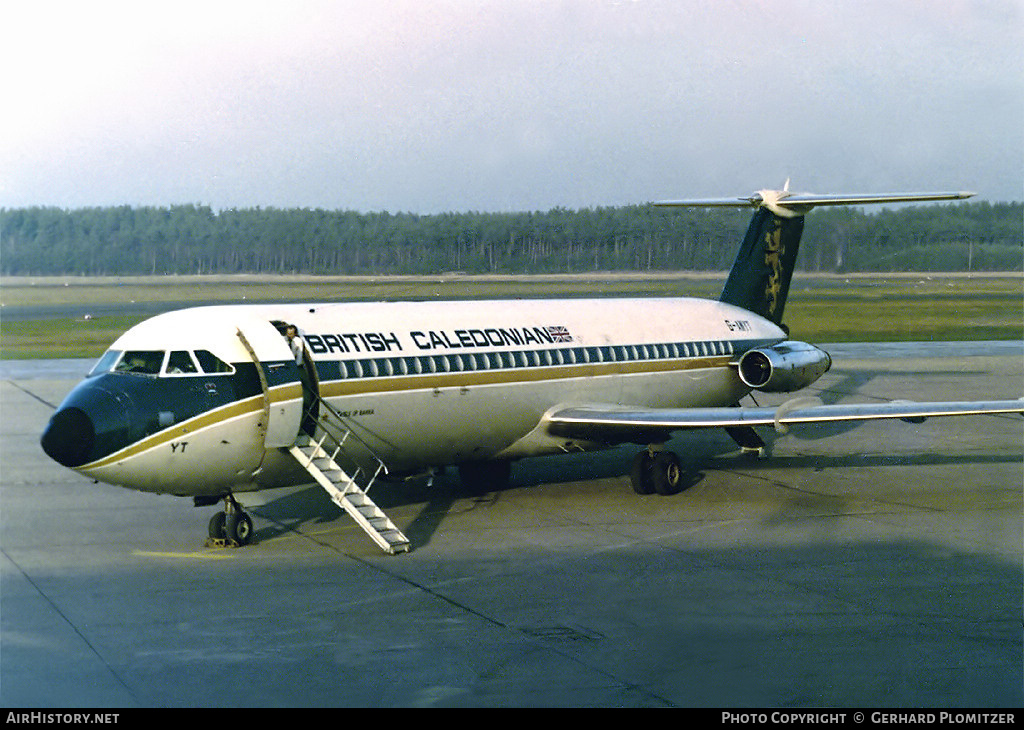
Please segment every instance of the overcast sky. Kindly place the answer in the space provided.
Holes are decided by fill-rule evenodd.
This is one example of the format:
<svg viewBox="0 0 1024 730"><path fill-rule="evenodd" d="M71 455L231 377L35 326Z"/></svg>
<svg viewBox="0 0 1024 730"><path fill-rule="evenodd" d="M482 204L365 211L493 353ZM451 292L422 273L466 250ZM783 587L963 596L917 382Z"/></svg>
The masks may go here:
<svg viewBox="0 0 1024 730"><path fill-rule="evenodd" d="M300 1L151 0L67 2L2 0L4 39L0 50L0 207L207 204L217 208L266 206L421 212L540 210L635 203L667 198L744 194L792 179L791 188L818 193L967 189L991 201L1024 199L1024 0L424 0Z"/></svg>

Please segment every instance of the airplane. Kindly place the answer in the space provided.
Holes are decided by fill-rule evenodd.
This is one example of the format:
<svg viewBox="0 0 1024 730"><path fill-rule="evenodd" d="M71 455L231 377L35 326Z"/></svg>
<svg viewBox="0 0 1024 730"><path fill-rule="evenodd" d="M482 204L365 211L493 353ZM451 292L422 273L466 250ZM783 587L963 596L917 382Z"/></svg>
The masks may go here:
<svg viewBox="0 0 1024 730"><path fill-rule="evenodd" d="M148 318L120 336L55 411L40 439L43 450L55 461L95 480L142 491L192 497L196 506L225 504L208 522L209 545L243 546L253 539L253 522L235 496L246 492L318 483L385 552L408 552L409 540L367 494L382 479L457 466L463 484L474 491L500 489L508 482L513 461L544 455L594 451L632 442L642 446L630 468L630 483L637 494L673 494L681 489L680 457L663 446L675 430L724 428L743 451L763 452L765 443L754 427L786 429L805 424L882 419L913 421L939 416L1024 413L1024 399L980 402L825 404L797 396L776 408L739 406L751 392L794 393L812 384L832 367L830 355L814 345L790 339L783 315L806 213L818 206L961 200L973 192L819 195L789 192L788 181L782 190L763 190L745 197L666 201L655 205L749 207L755 213L718 301L680 297L229 305L188 308Z"/></svg>

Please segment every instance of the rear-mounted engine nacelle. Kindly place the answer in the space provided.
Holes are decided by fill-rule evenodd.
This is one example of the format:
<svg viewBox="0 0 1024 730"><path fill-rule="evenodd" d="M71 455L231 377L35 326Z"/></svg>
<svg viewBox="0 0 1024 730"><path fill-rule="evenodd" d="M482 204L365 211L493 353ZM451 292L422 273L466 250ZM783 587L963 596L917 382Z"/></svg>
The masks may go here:
<svg viewBox="0 0 1024 730"><path fill-rule="evenodd" d="M802 389L814 382L830 369L832 362L828 353L812 345L797 341L786 341L775 345L750 350L741 357L738 364L738 374L743 383L754 389L766 392L790 392Z"/></svg>

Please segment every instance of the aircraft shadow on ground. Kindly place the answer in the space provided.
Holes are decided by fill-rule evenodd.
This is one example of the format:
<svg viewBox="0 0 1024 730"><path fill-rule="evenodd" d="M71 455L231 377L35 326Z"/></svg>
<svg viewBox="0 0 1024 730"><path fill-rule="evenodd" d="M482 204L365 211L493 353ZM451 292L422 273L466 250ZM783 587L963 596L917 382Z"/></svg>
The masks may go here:
<svg viewBox="0 0 1024 730"><path fill-rule="evenodd" d="M603 488L631 492L628 475L633 457L642 447L634 445L623 445L605 451L528 459L515 463L509 485L476 493L463 489L455 469L449 468L437 474L432 483L419 479L378 483L370 495L384 511L415 505L423 505L414 520L402 528L414 550L428 544L442 523L456 505L465 510L479 509L500 501L504 493L547 485L614 480ZM717 429L678 435L665 446L681 455L683 471L680 493L667 497L652 495L638 498L662 499L685 498L686 492L702 483L708 472L739 472L754 475L761 471L794 469L820 471L833 469L1014 463L1020 461L1020 454L984 453L943 454L919 451L898 453L771 454L777 435L769 429L760 429L771 455L764 458L738 452L735 444L723 431ZM286 533L298 531L307 523L324 524L348 518L320 487L312 485L307 488L291 492L251 510L274 524L256 531L256 540L269 540ZM797 440L813 441L847 433L861 424L815 427L809 437L797 436ZM838 498L833 495L820 495L831 505Z"/></svg>

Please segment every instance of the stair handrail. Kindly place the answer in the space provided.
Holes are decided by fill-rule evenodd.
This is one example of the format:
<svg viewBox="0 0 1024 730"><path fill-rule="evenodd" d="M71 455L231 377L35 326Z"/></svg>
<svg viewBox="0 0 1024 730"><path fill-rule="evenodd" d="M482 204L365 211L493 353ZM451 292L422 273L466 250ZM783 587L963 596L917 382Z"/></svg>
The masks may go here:
<svg viewBox="0 0 1024 730"><path fill-rule="evenodd" d="M314 395L313 400L306 412L309 417L315 420L318 426L330 442L339 452L348 456L343 447L345 441L350 437L355 439L361 446L378 464L377 470L364 490L368 490L382 470L386 476L389 471L383 459L346 423L347 419L338 410L319 395ZM324 409L337 420L337 425L324 415ZM349 458L355 465L357 472L362 472L361 468L356 461ZM343 428L344 434L337 433Z"/></svg>

